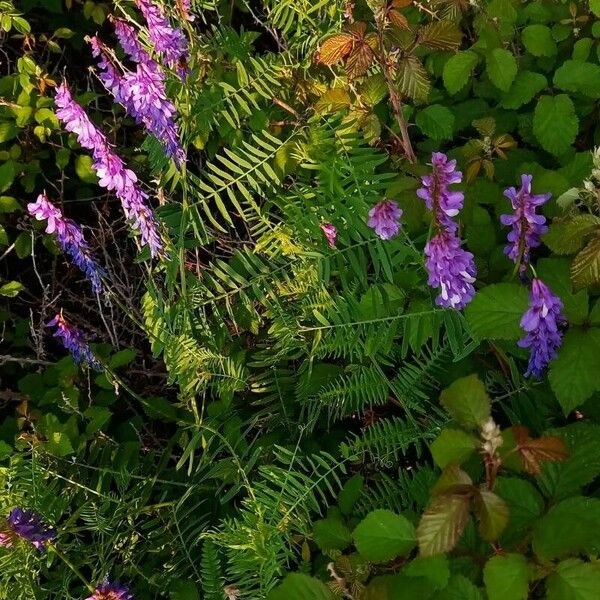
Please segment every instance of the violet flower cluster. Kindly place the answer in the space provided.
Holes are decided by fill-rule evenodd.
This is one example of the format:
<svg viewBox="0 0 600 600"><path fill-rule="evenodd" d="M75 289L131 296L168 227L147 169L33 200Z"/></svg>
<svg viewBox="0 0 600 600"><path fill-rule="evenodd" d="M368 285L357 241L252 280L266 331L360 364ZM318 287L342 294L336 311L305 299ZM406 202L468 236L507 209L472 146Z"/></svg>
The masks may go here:
<svg viewBox="0 0 600 600"><path fill-rule="evenodd" d="M40 515L30 510L23 509L19 507L15 507L11 511L4 523L0 528L0 545L8 548L12 547L17 539L21 539L32 544L40 551L45 549L46 544L52 541L56 538L56 531L45 523Z"/></svg>
<svg viewBox="0 0 600 600"><path fill-rule="evenodd" d="M112 583L107 579L95 589L93 594L85 600L134 600L133 596L129 591L127 587L116 582Z"/></svg>
<svg viewBox="0 0 600 600"><path fill-rule="evenodd" d="M504 191L504 195L510 200L514 210L513 214L505 214L500 216L501 224L512 227L507 237L509 243L505 248L504 253L518 266L520 274L524 272L530 260L530 250L540 245L540 236L547 232L548 228L545 224L546 220L544 216L536 214L536 209L551 198L551 194L535 195L531 193L532 175L522 174L521 179L521 187L518 191L513 187Z"/></svg>
<svg viewBox="0 0 600 600"><path fill-rule="evenodd" d="M136 4L142 13L147 23L149 38L153 45L157 53L162 54L169 68L175 67L180 77L184 79L187 73L187 61L189 53L187 40L181 30L177 28L173 28L160 5L151 0L136 0Z"/></svg>
<svg viewBox="0 0 600 600"><path fill-rule="evenodd" d="M445 308L460 310L470 302L475 294L474 286L476 271L473 254L463 249L457 235L458 225L452 218L457 215L463 206L464 196L462 192L450 190L449 185L462 181L462 173L456 170L456 161L448 159L447 155L437 152L432 155L432 174L422 177L423 187L417 190L417 195L426 202L426 206L433 212L433 223L437 232L425 245L426 267L428 274L428 286L442 290L436 298L436 304Z"/></svg>
<svg viewBox="0 0 600 600"><path fill-rule="evenodd" d="M103 371L103 367L94 355L91 349L86 341L82 332L76 327L70 324L64 319L63 315L59 313L51 321L47 323L48 326L57 328L52 336L59 338L66 349L70 351L74 359L77 364L84 362L91 368L101 372Z"/></svg>
<svg viewBox="0 0 600 600"><path fill-rule="evenodd" d="M562 312L563 306L562 302L539 278L534 278L532 282L529 307L522 318L520 324L526 335L518 342L520 347L530 348L530 356L525 377L532 375L537 378L541 378L544 369L557 354L557 349L561 346L562 334L558 327L565 324L566 320Z"/></svg>
<svg viewBox="0 0 600 600"><path fill-rule="evenodd" d="M83 235L81 227L72 220L64 217L60 209L48 200L46 194L42 193L38 197L36 202L27 204L28 213L38 220L47 220L46 233L50 234L55 233L57 242L64 253L71 257L74 263L88 278L95 293L99 293L103 290L102 279L106 273L91 256L90 248Z"/></svg>
<svg viewBox="0 0 600 600"><path fill-rule="evenodd" d="M142 245L148 245L153 257L162 254L163 247L153 213L147 202L148 195L142 190L133 171L125 167L124 163L115 153L104 134L93 124L81 106L73 98L67 85L64 81L57 89L55 100L57 107L56 115L65 125L66 130L75 133L81 146L92 151L94 161L92 165L98 176L100 186L114 192L120 200L126 217L129 221L133 230L140 234Z"/></svg>
<svg viewBox="0 0 600 600"><path fill-rule="evenodd" d="M167 155L173 158L178 168L186 161L186 153L179 142L177 126L175 122L176 109L173 103L167 98L165 83L165 74L159 66L142 47L137 38L133 27L121 19L112 18L117 36L127 55L136 63L134 72L117 66L116 61L101 41L95 36L87 39L91 46L93 56L98 58L99 77L106 88L136 122L145 126L148 132L156 137L162 144Z"/></svg>
<svg viewBox="0 0 600 600"><path fill-rule="evenodd" d="M436 304L445 308L460 310L469 303L475 294L474 283L476 279L476 269L473 259L473 254L461 248L461 242L454 232L442 231L429 240L425 247L426 265L428 273L428 285L433 288L440 288L440 292L436 299Z"/></svg>
<svg viewBox="0 0 600 600"><path fill-rule="evenodd" d="M462 173L456 170L456 160L449 160L445 153L435 152L432 156L432 164L433 170L431 175L421 177L423 187L417 190L417 196L425 201L427 208L433 212L434 220L438 227L454 232L458 230L458 224L452 220L463 209L464 196L463 192L450 190L449 185L462 182Z"/></svg>
<svg viewBox="0 0 600 600"><path fill-rule="evenodd" d="M369 217L367 225L375 230L375 233L383 240L387 240L397 235L400 228L400 219L403 213L394 200L385 200L376 204L368 213Z"/></svg>

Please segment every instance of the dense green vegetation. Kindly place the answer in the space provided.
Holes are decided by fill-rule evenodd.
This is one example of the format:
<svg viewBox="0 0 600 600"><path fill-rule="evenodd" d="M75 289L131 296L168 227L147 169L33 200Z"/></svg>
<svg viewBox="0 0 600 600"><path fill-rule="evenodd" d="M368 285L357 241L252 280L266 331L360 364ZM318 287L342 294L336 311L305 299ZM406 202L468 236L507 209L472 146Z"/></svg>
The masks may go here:
<svg viewBox="0 0 600 600"><path fill-rule="evenodd" d="M185 600L424 600L594 600L600 596L600 300L600 2L550 0L190 0L0 0L0 519L0 599Z"/></svg>

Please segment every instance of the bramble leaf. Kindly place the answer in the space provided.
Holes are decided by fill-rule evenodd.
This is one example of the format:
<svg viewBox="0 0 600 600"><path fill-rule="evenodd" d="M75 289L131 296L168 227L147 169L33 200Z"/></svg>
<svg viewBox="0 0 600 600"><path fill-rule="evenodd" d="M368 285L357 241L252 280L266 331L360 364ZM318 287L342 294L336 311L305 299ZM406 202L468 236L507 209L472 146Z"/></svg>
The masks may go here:
<svg viewBox="0 0 600 600"><path fill-rule="evenodd" d="M352 534L357 550L367 560L373 562L386 562L409 552L416 544L415 530L412 524L403 516L388 510L379 509L371 512L357 525Z"/></svg>

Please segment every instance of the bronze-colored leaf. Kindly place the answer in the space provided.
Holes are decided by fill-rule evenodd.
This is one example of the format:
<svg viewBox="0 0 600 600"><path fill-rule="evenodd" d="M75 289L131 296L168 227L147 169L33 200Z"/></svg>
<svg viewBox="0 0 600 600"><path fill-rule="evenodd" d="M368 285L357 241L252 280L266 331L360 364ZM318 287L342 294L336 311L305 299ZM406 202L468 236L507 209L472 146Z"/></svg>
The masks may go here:
<svg viewBox="0 0 600 600"><path fill-rule="evenodd" d="M430 84L427 72L421 62L415 56L407 56L398 61L396 69L396 79L400 91L403 95L421 103L426 101L429 94Z"/></svg>
<svg viewBox="0 0 600 600"><path fill-rule="evenodd" d="M413 0L392 0L392 6L395 8L405 8L409 6L413 3Z"/></svg>
<svg viewBox="0 0 600 600"><path fill-rule="evenodd" d="M332 65L344 58L352 51L354 40L352 35L344 33L339 33L325 40L321 45L318 54L318 62L327 65Z"/></svg>
<svg viewBox="0 0 600 600"><path fill-rule="evenodd" d="M345 64L346 73L350 79L362 76L366 73L372 64L374 59L374 53L370 46L365 41L355 44L354 49L348 58Z"/></svg>
<svg viewBox="0 0 600 600"><path fill-rule="evenodd" d="M442 20L440 21L435 21L423 27L419 32L418 39L420 44L433 49L454 50L458 49L462 40L462 32L456 23L448 20Z"/></svg>
<svg viewBox="0 0 600 600"><path fill-rule="evenodd" d="M392 25L401 29L409 29L409 24L406 16L396 10L392 9L389 10L387 15L389 20Z"/></svg>
<svg viewBox="0 0 600 600"><path fill-rule="evenodd" d="M453 462L444 468L440 477L431 489L430 496L435 496L448 493L451 489L454 493L458 492L457 486L472 486L473 482L469 475ZM464 488L459 488L464 492Z"/></svg>
<svg viewBox="0 0 600 600"><path fill-rule="evenodd" d="M487 541L492 542L498 539L507 524L509 516L509 510L507 504L501 497L490 491L482 488L474 498L474 511L479 523L479 531L482 538Z"/></svg>
<svg viewBox="0 0 600 600"><path fill-rule="evenodd" d="M435 556L452 550L460 538L468 521L471 495L448 495L444 494L435 498L423 515L417 529L417 537L421 556Z"/></svg>
<svg viewBox="0 0 600 600"><path fill-rule="evenodd" d="M366 31L368 25L364 22L355 22L348 26L347 31L355 37L353 38L360 40L364 38Z"/></svg>
<svg viewBox="0 0 600 600"><path fill-rule="evenodd" d="M517 445L516 449L522 461L525 471L532 474L539 474L541 471L541 463L545 461L548 462L556 462L564 460L568 457L568 451L564 443L560 438L553 436L544 436L534 439L530 438L528 428L520 426L515 426L512 428Z"/></svg>
<svg viewBox="0 0 600 600"><path fill-rule="evenodd" d="M576 290L600 283L600 237L596 237L589 242L574 259L571 268L571 277L573 285Z"/></svg>
<svg viewBox="0 0 600 600"><path fill-rule="evenodd" d="M475 180L480 171L482 163L480 158L478 158L469 163L466 172L466 179L469 183Z"/></svg>
<svg viewBox="0 0 600 600"><path fill-rule="evenodd" d="M491 137L495 133L496 127L496 120L492 117L486 117L477 119L472 122L473 127L476 129L481 136L486 136Z"/></svg>

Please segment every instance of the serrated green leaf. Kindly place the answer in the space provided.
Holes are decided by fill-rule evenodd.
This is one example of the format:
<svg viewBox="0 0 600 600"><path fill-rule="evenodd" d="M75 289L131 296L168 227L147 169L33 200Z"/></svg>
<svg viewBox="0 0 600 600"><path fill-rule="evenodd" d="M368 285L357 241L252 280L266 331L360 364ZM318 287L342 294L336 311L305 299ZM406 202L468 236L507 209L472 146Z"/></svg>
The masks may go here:
<svg viewBox="0 0 600 600"><path fill-rule="evenodd" d="M443 468L452 463L461 464L467 460L480 445L478 438L461 430L456 429L446 428L442 432L430 446L430 450L436 464L441 468Z"/></svg>
<svg viewBox="0 0 600 600"><path fill-rule="evenodd" d="M582 324L587 319L589 310L589 300L587 291L584 290L574 293L570 278L570 273L569 260L564 258L552 257L538 260L537 273L540 278L551 290L555 294L560 297L563 304L563 312L570 324Z"/></svg>
<svg viewBox="0 0 600 600"><path fill-rule="evenodd" d="M504 548L520 543L544 509L544 502L542 497L533 485L526 480L514 477L498 477L494 491L506 501L509 511L508 524L500 539L501 544Z"/></svg>
<svg viewBox="0 0 600 600"><path fill-rule="evenodd" d="M571 558L560 563L556 568L555 572L551 573L547 581L547 600L597 600L600 587L600 565L598 562L586 563L578 559Z"/></svg>
<svg viewBox="0 0 600 600"><path fill-rule="evenodd" d="M549 27L539 24L533 24L524 28L521 35L524 46L533 56L540 57L545 57L554 56L557 51L557 46Z"/></svg>
<svg viewBox="0 0 600 600"><path fill-rule="evenodd" d="M527 562L524 556L520 554L508 554L500 556L495 556L488 560L484 568L483 576L488 596L488 600L525 600L528 598L529 582L529 572Z"/></svg>
<svg viewBox="0 0 600 600"><path fill-rule="evenodd" d="M540 559L544 561L559 559L574 554L597 554L600 549L600 500L595 498L573 497L562 501L552 507L546 515L538 521L535 528L532 541L533 550Z"/></svg>
<svg viewBox="0 0 600 600"><path fill-rule="evenodd" d="M315 521L313 527L313 537L316 544L321 550L326 551L335 549L339 550L343 550L351 543L352 539L351 533L347 526L339 519L333 518L328 518Z"/></svg>
<svg viewBox="0 0 600 600"><path fill-rule="evenodd" d="M477 429L490 418L491 410L491 400L487 392L483 383L477 375L473 374L456 380L448 387L442 391L440 398L440 402L457 422L462 426L469 429Z"/></svg>
<svg viewBox="0 0 600 600"><path fill-rule="evenodd" d="M545 76L539 73L528 71L519 71L509 89L502 94L500 102L503 108L510 109L518 109L523 105L528 103L541 91L546 88L548 84Z"/></svg>
<svg viewBox="0 0 600 600"><path fill-rule="evenodd" d="M543 464L542 472L538 478L538 484L540 489L546 496L555 500L560 500L573 495L580 495L584 486L593 481L600 473L600 426L591 423L577 422L556 430L552 430L549 434L557 436L564 441L570 454L565 461Z"/></svg>
<svg viewBox="0 0 600 600"><path fill-rule="evenodd" d="M593 328L585 331L575 329L568 331L565 335L557 358L550 363L549 376L550 385L566 416L574 409L579 406L596 391L600 390L600 378L596 377L600 369L600 330Z"/></svg>
<svg viewBox="0 0 600 600"><path fill-rule="evenodd" d="M564 255L572 254L580 250L586 237L595 231L600 229L600 217L590 214L579 214L561 221L554 222L550 225L548 233L542 236L542 240L555 254Z"/></svg>
<svg viewBox="0 0 600 600"><path fill-rule="evenodd" d="M508 507L504 499L489 490L481 489L474 499L474 511L478 521L478 528L482 539L491 542L496 541L504 530L507 524L509 515Z"/></svg>
<svg viewBox="0 0 600 600"><path fill-rule="evenodd" d="M465 315L473 333L481 339L519 339L523 334L520 325L520 320L528 305L528 291L522 286L506 283L491 285L479 290L473 300L465 309Z"/></svg>
<svg viewBox="0 0 600 600"><path fill-rule="evenodd" d="M560 155L567 151L576 138L579 127L579 123L572 100L565 93L555 96L543 96L539 99L535 109L533 123L533 132L543 148L551 154Z"/></svg>
<svg viewBox="0 0 600 600"><path fill-rule="evenodd" d="M517 71L517 65L516 60L512 53L507 50L500 48L495 48L486 55L486 71L490 79L495 86L504 92L508 91L515 78Z"/></svg>
<svg viewBox="0 0 600 600"><path fill-rule="evenodd" d="M334 596L327 586L324 583L317 579L301 573L290 573L285 578L282 583L268 594L267 600L333 600Z"/></svg>
<svg viewBox="0 0 600 600"><path fill-rule="evenodd" d="M443 73L443 80L446 88L450 94L455 94L463 88L468 82L472 72L479 61L478 54L468 50L456 54L450 57L444 66Z"/></svg>
<svg viewBox="0 0 600 600"><path fill-rule="evenodd" d="M416 120L416 124L427 137L436 140L451 139L452 137L455 118L453 114L447 107L437 104L431 105L417 113Z"/></svg>
<svg viewBox="0 0 600 600"><path fill-rule="evenodd" d="M391 511L380 509L371 512L357 525L352 534L357 548L362 557L371 562L386 562L411 551L416 543L416 539L414 527L406 518Z"/></svg>
<svg viewBox="0 0 600 600"><path fill-rule="evenodd" d="M454 574L450 579L446 588L435 597L435 600L483 600L483 593L466 577L459 574Z"/></svg>
<svg viewBox="0 0 600 600"><path fill-rule="evenodd" d="M556 70L553 80L555 86L562 90L580 93L591 98L597 99L600 98L600 66L591 63L574 60L567 60Z"/></svg>

